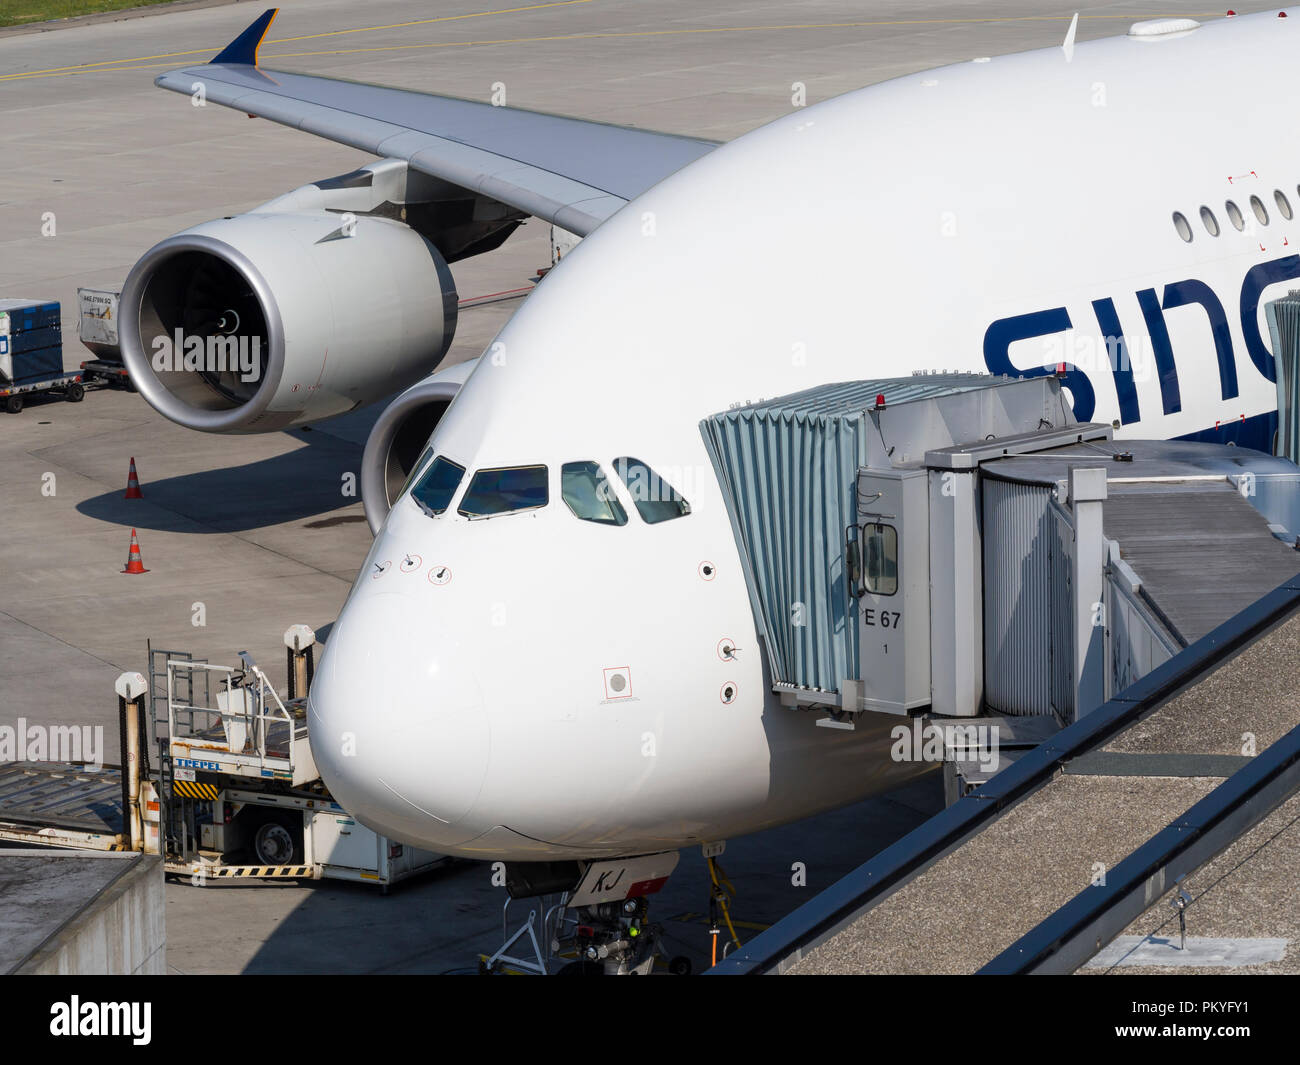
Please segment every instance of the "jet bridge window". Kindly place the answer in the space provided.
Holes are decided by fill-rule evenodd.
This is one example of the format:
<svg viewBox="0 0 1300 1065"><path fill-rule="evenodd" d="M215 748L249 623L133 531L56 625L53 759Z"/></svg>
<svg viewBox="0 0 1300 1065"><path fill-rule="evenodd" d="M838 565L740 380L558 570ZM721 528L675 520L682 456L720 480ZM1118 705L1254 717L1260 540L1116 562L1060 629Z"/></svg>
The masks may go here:
<svg viewBox="0 0 1300 1065"><path fill-rule="evenodd" d="M897 533L894 526L880 523L869 523L863 526L863 574L866 591L871 594L886 596L894 595L897 591L897 575L898 553Z"/></svg>
<svg viewBox="0 0 1300 1065"><path fill-rule="evenodd" d="M649 524L655 524L689 514L691 509L689 504L672 486L641 460L630 457L621 457L614 460L614 469L627 488L642 519Z"/></svg>
<svg viewBox="0 0 1300 1065"><path fill-rule="evenodd" d="M459 513L470 518L481 518L540 508L547 505L549 498L546 466L532 466L482 469L475 473L458 509Z"/></svg>
<svg viewBox="0 0 1300 1065"><path fill-rule="evenodd" d="M435 516L442 514L447 508L465 473L465 468L439 455L419 479L411 491L411 497L428 516Z"/></svg>
<svg viewBox="0 0 1300 1065"><path fill-rule="evenodd" d="M562 499L573 514L581 520L607 525L622 526L628 522L626 511L616 496L604 471L595 461L583 461L563 464L561 472Z"/></svg>

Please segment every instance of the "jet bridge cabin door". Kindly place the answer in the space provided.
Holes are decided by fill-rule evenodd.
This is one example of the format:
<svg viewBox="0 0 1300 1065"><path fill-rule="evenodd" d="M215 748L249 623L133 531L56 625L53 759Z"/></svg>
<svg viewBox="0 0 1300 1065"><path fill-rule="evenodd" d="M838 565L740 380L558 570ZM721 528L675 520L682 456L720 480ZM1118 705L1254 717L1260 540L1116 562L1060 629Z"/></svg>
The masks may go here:
<svg viewBox="0 0 1300 1065"><path fill-rule="evenodd" d="M859 469L856 486L856 525L846 532L851 563L850 590L857 600L859 634L858 709L903 714L930 703L929 545L928 540L929 512L928 471Z"/></svg>

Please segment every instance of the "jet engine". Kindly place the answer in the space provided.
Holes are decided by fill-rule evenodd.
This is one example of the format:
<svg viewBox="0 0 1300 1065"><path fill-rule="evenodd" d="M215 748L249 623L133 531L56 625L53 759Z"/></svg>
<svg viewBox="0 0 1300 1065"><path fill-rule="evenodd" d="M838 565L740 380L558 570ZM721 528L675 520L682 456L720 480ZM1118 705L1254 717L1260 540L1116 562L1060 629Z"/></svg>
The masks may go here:
<svg viewBox="0 0 1300 1065"><path fill-rule="evenodd" d="M123 358L135 386L155 409L178 424L209 432L261 433L336 416L399 391L433 371L448 349L456 327L457 293L448 263L498 246L523 220L518 212L410 170L402 160L382 160L355 172L304 186L245 214L206 222L161 241L146 253L129 273L120 298L119 335Z"/></svg>
<svg viewBox="0 0 1300 1065"><path fill-rule="evenodd" d="M401 223L389 219L319 212L255 213L205 223L164 240L145 254L126 279L120 302L119 333L124 361L134 384L149 403L174 422L209 432L261 432L340 414L392 393L435 366L448 348L455 328L457 299L449 268L432 243Z"/></svg>

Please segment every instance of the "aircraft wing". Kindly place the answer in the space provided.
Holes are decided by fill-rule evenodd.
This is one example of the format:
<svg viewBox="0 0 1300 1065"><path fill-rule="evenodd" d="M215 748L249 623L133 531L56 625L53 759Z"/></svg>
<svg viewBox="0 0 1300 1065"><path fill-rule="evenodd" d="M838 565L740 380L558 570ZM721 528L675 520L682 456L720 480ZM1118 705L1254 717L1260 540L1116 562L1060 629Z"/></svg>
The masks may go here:
<svg viewBox="0 0 1300 1065"><path fill-rule="evenodd" d="M463 99L259 68L256 53L279 9L270 9L209 63L173 70L156 77L156 85L191 96L201 89L207 100L385 157L404 159L414 169L480 194L584 236L636 195L716 147L716 142L492 105Z"/></svg>

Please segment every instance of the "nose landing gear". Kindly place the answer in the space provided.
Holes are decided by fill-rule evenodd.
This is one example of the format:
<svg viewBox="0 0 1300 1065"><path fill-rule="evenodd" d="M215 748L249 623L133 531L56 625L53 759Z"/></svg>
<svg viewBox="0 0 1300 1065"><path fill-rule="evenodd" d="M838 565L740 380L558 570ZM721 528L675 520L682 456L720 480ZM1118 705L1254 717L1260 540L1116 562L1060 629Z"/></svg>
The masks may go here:
<svg viewBox="0 0 1300 1065"><path fill-rule="evenodd" d="M509 965L517 970L565 975L649 975L657 956L662 955L663 927L648 920L648 897L661 889L678 862L676 851L628 858L560 863L506 863L506 885L512 899L535 898L549 892L561 892L558 904L547 910L533 910L525 927L516 932L497 953L483 960L482 971L496 972ZM511 958L505 951L527 936L536 959ZM689 960L674 957L669 963L669 971L680 975L690 971ZM540 943L533 929L542 932Z"/></svg>
<svg viewBox="0 0 1300 1065"><path fill-rule="evenodd" d="M577 952L578 958L560 967L556 975L649 975L662 935L661 926L647 921L648 901L644 896L615 903L609 902L577 908L570 931L552 942L556 953Z"/></svg>

